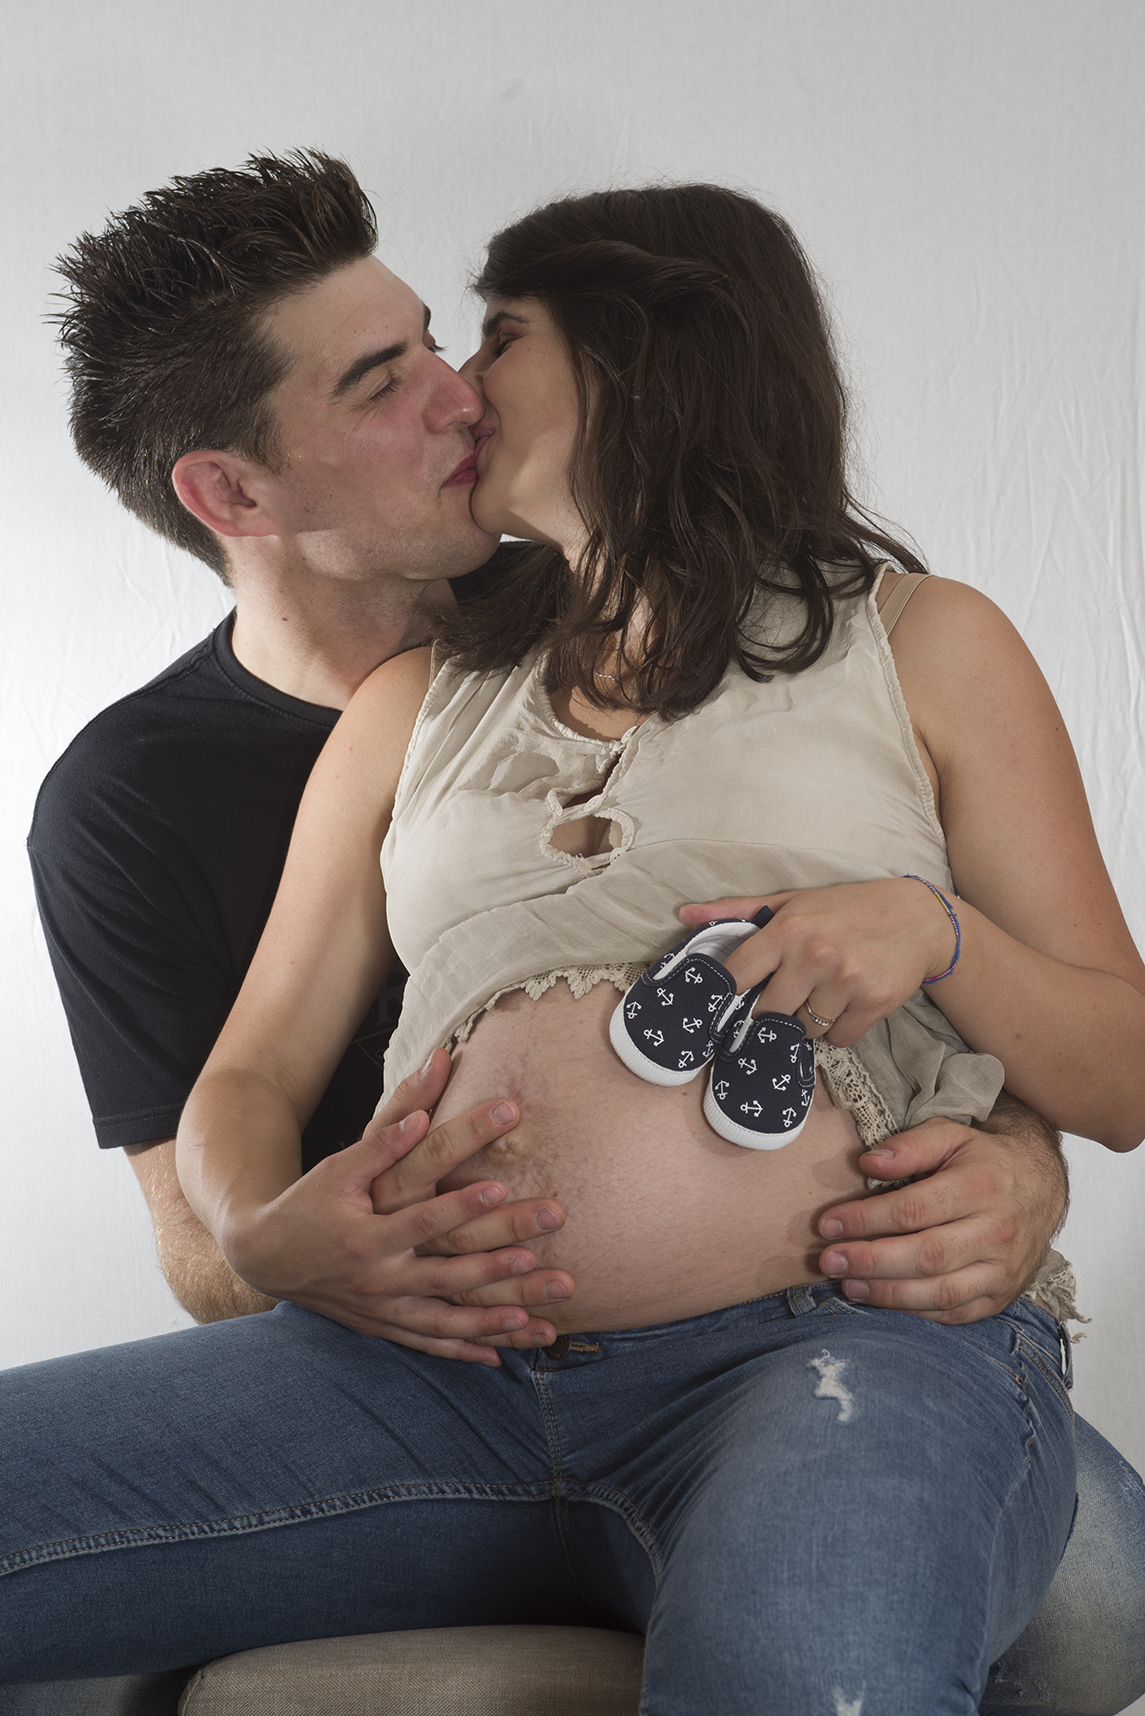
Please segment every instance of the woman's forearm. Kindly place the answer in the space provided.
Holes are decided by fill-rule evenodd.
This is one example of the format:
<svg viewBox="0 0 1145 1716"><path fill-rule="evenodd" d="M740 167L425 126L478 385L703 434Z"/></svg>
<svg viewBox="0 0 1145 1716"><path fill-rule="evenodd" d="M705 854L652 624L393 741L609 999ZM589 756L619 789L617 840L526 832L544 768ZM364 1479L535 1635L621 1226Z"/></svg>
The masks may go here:
<svg viewBox="0 0 1145 1716"><path fill-rule="evenodd" d="M997 1056L1005 1068L1007 1089L1031 1105L1058 1129L1094 1139L1117 1151L1131 1150L1145 1137L1145 996L1127 980L1103 971L1072 966L1027 947L1003 931L966 900L954 903L962 930L962 951L955 971L927 990L971 1048Z"/></svg>
<svg viewBox="0 0 1145 1716"><path fill-rule="evenodd" d="M176 1159L179 1181L192 1208L217 1241L228 1261L242 1274L243 1242L253 1218L298 1178L301 1171L300 1127L297 1114L285 1091L266 1076L247 1070L222 1069L203 1073L183 1112L177 1136Z"/></svg>

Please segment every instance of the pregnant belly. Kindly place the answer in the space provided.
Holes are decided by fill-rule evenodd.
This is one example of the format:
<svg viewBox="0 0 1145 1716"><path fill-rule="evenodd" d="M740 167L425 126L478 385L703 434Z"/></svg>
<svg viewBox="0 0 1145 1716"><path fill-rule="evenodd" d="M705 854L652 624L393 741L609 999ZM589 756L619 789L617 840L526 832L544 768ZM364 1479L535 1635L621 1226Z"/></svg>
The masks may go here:
<svg viewBox="0 0 1145 1716"><path fill-rule="evenodd" d="M544 1313L561 1333L624 1328L693 1316L821 1277L816 1260L824 1245L815 1226L824 1209L867 1190L857 1164L861 1146L850 1114L834 1107L820 1082L807 1123L796 1141L775 1152L754 1151L726 1142L710 1129L701 1113L705 1076L671 1090L647 1084L625 1069L608 1042L608 1023L619 996L606 982L578 1001L562 981L537 1001L515 991L484 1016L454 1058L454 1072L435 1117L444 1120L486 1099L509 1096L521 1107L518 1127L472 1157L441 1184L444 1190L487 1178L501 1181L512 1198L545 1195L560 1200L568 1218L562 1231L530 1244L542 1264L568 1269L576 1282L573 1299Z"/></svg>

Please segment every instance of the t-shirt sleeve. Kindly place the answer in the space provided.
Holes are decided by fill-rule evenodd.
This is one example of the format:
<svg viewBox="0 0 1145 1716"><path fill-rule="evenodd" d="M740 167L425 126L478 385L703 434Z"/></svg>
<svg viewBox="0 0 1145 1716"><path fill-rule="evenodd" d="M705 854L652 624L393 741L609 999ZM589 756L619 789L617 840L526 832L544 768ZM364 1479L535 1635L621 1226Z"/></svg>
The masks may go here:
<svg viewBox="0 0 1145 1716"><path fill-rule="evenodd" d="M164 852L165 830L154 824L132 829L131 808L88 797L59 768L42 789L29 844L38 907L100 1146L106 1149L173 1136L185 1100L227 1016L239 981L229 968L221 934L215 948L196 902L195 879L177 853Z"/></svg>

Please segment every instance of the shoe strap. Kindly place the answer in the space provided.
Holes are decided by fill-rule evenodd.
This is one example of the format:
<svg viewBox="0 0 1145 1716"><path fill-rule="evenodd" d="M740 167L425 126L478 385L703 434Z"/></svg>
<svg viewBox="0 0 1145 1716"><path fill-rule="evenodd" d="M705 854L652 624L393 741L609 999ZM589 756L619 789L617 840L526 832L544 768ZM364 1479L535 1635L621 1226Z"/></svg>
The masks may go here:
<svg viewBox="0 0 1145 1716"><path fill-rule="evenodd" d="M769 979L765 978L740 995L736 995L712 1028L712 1035L718 1046L727 1034L745 1015L749 1018L754 1003L765 988Z"/></svg>

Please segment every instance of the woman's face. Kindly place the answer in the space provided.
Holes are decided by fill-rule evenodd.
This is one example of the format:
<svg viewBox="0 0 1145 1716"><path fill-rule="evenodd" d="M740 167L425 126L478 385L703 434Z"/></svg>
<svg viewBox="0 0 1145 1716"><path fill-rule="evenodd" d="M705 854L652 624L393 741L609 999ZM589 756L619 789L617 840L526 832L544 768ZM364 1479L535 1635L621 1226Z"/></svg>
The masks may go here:
<svg viewBox="0 0 1145 1716"><path fill-rule="evenodd" d="M487 304L481 348L463 365L460 373L485 396L485 413L476 428L478 481L471 495L472 516L480 528L492 534L503 533L552 544L574 563L586 529L572 502L567 481L580 427L580 406L575 377L565 344L545 306L537 298L492 299Z"/></svg>

